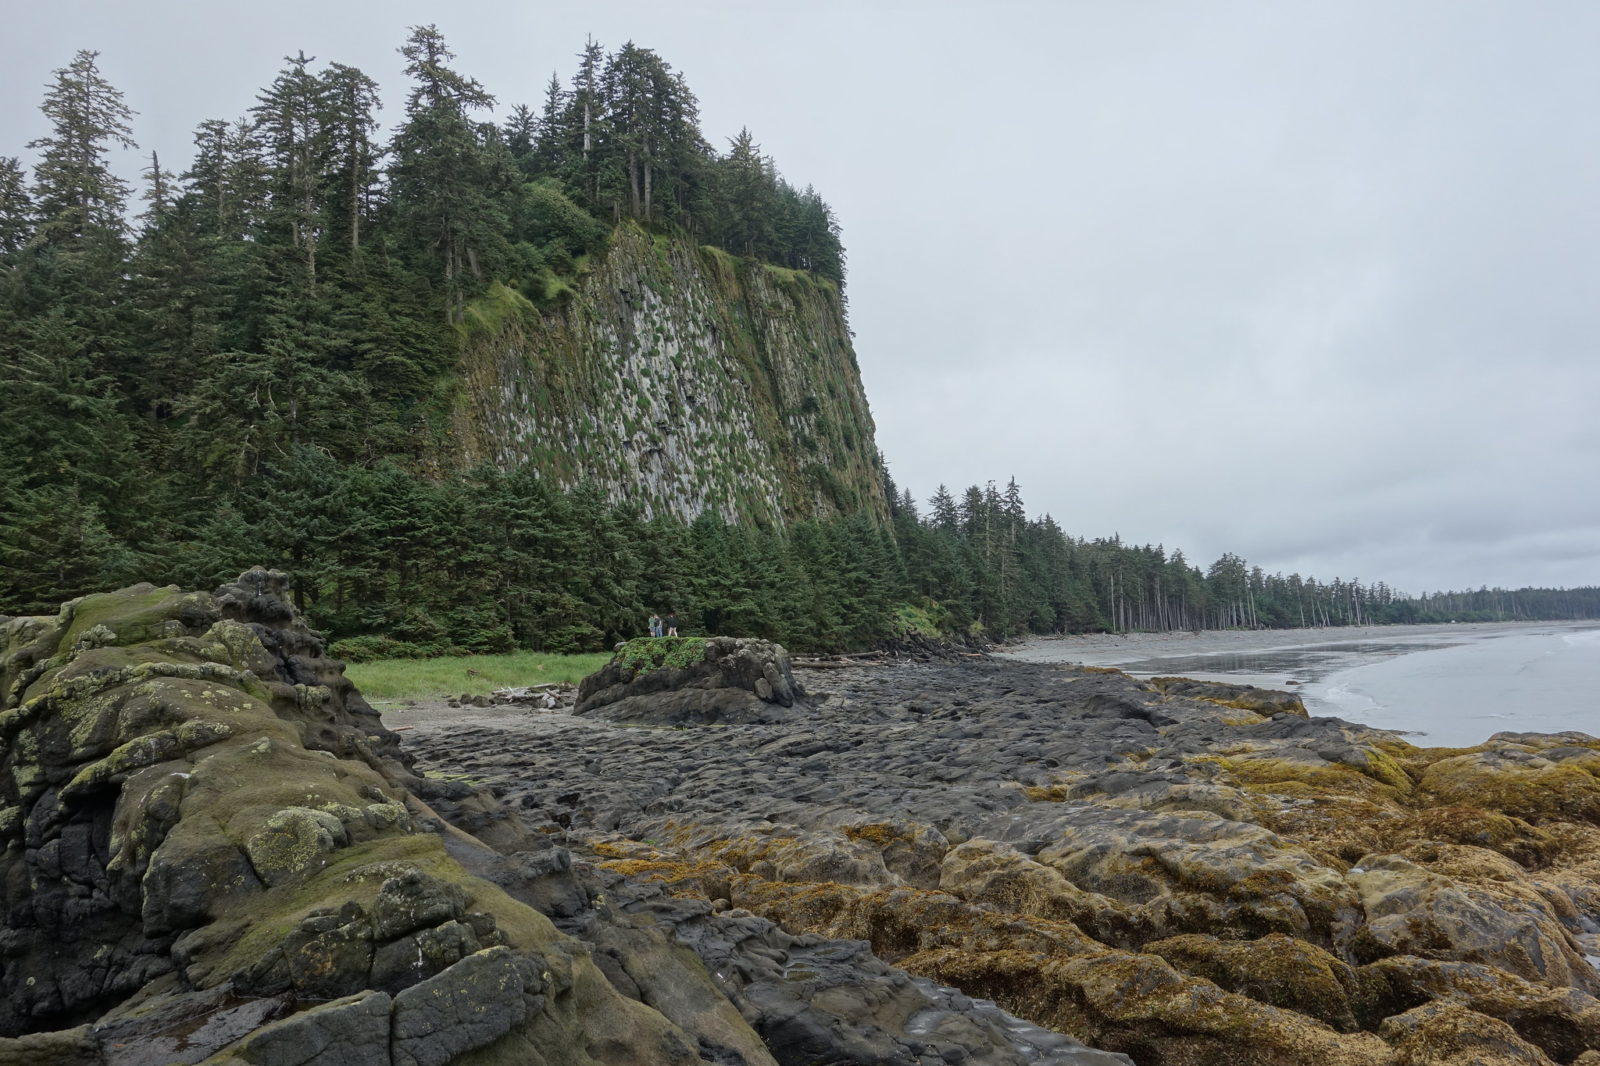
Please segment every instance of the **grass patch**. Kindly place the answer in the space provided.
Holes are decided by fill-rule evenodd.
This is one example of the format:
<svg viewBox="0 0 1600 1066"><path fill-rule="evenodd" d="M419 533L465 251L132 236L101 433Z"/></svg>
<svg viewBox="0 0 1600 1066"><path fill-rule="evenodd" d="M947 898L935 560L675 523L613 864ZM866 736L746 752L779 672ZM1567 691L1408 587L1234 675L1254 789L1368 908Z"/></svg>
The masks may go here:
<svg viewBox="0 0 1600 1066"><path fill-rule="evenodd" d="M630 640L616 654L615 659L634 676L661 668L682 669L704 660L706 638L694 637L643 637Z"/></svg>
<svg viewBox="0 0 1600 1066"><path fill-rule="evenodd" d="M346 673L368 699L390 700L487 693L504 688L555 682L576 682L603 666L611 657L607 653L569 655L528 652L429 659L386 660L348 665Z"/></svg>
<svg viewBox="0 0 1600 1066"><path fill-rule="evenodd" d="M483 296L469 303L463 310L462 329L466 333L480 332L492 335L499 333L507 320L537 313L535 306L522 294L498 281L494 281Z"/></svg>
<svg viewBox="0 0 1600 1066"><path fill-rule="evenodd" d="M894 608L891 623L892 632L896 635L909 635L916 634L931 638L938 638L951 628L949 614L941 605L928 597L914 603L901 603Z"/></svg>
<svg viewBox="0 0 1600 1066"><path fill-rule="evenodd" d="M807 284L820 288L832 290L838 288L832 280L808 271L793 269L762 261L761 267L781 282L791 284Z"/></svg>

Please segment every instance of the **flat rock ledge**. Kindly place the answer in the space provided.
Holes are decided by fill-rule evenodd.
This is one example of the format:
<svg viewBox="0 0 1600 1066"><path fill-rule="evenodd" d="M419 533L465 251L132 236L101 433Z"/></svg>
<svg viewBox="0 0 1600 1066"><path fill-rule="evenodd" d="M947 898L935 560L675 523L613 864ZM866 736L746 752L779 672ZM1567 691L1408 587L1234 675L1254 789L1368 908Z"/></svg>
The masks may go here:
<svg viewBox="0 0 1600 1066"><path fill-rule="evenodd" d="M654 725L769 724L789 721L809 710L804 693L792 674L789 655L782 645L764 640L732 637L686 638L640 638L618 645L610 662L580 683L575 714L617 721Z"/></svg>

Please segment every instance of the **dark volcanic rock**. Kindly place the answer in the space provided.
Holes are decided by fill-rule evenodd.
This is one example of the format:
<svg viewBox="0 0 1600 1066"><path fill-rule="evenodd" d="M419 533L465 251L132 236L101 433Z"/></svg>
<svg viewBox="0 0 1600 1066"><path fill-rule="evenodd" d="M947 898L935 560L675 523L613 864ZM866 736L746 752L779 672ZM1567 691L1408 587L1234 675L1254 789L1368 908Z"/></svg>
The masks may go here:
<svg viewBox="0 0 1600 1066"><path fill-rule="evenodd" d="M788 655L783 646L764 640L722 637L704 638L642 638L620 645L611 662L581 682L575 713L622 721L663 725L740 724L786 722L809 708L791 670Z"/></svg>
<svg viewBox="0 0 1600 1066"><path fill-rule="evenodd" d="M689 947L712 975L716 987L752 1025L781 1066L829 1062L868 1066L925 1066L961 1062L981 1066L1132 1066L1124 1056L1095 1050L1070 1037L1035 1026L955 990L915 978L875 957L865 941L791 935L769 920L742 911L716 915L705 901L669 897L659 886L614 876L606 878L606 888L624 915L648 918L633 930L669 930L675 943ZM660 1002L661 980L630 969L627 978L647 1002ZM611 921L611 931L596 934L598 943L615 942L621 921ZM629 956L649 961L650 953L635 946Z"/></svg>
<svg viewBox="0 0 1600 1066"><path fill-rule="evenodd" d="M212 596L142 586L68 603L56 618L5 619L0 628L0 1063L33 1066L381 1066L569 1062L584 1066L842 1063L1114 1066L1125 1061L888 966L862 942L787 935L767 919L668 896L657 883L574 861L540 816L524 818L481 788L424 778L291 608L283 575L254 570ZM801 705L781 648L749 642L709 642L689 673L711 692L733 693L790 714ZM853 873L865 879L891 869L933 885L945 839L908 827L904 841ZM816 737L789 749L805 774L818 773L830 742ZM680 779L666 775L615 801L637 803L668 795ZM585 813L608 797L560 794L555 800ZM832 861L820 854L795 859L820 873ZM465 825L506 846L503 855L460 828Z"/></svg>
<svg viewBox="0 0 1600 1066"><path fill-rule="evenodd" d="M448 817L481 823L512 844L532 842L518 820L481 790L420 780L395 741L290 607L282 574L253 570L213 596L145 585L71 601L55 617L0 620L0 1063L125 1066L206 1062L213 1066L297 1066L302 1063L445 1064L471 1054L475 1061L695 1062L698 1035L612 990L579 943L558 932L543 915L470 872L498 861L489 847L446 823Z"/></svg>
<svg viewBox="0 0 1600 1066"><path fill-rule="evenodd" d="M1189 697L1267 715L1285 713L1306 717L1306 710L1301 697L1293 693L1260 688L1255 686L1196 680L1179 677L1156 677L1149 682L1165 694Z"/></svg>
<svg viewBox="0 0 1600 1066"><path fill-rule="evenodd" d="M1113 671L978 661L814 671L813 709L803 716L713 730L619 727L592 717L526 716L484 729L421 728L405 738L422 765L488 777L531 825L570 848L579 881L592 862L611 933L578 930L593 911L562 923L597 945L646 935L624 921L645 917L700 957L780 1060L822 1059L821 1033L860 1062L973 1021L896 1013L911 992L893 976L895 966L1146 1065L1249 1062L1258 1066L1387 1066L1431 1062L1600 1062L1600 818L1594 814L1600 743L1584 735L1504 735L1469 751L1417 749L1394 735L1331 718L1307 718L1295 697L1177 679L1138 680ZM663 993L620 953L600 967L620 990L649 1002ZM864 941L872 955L856 956L841 941Z"/></svg>

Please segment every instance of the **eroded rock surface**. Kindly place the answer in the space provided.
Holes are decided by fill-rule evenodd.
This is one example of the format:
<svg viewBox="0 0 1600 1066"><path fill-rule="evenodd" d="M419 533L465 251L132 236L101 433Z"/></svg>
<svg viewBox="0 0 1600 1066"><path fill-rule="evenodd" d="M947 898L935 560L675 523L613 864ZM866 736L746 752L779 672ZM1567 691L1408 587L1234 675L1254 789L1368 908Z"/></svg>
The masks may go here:
<svg viewBox="0 0 1600 1066"><path fill-rule="evenodd" d="M796 710L808 711L804 693L794 679L786 649L774 642L747 638L666 638L639 638L619 645L610 663L580 683L575 713L617 721L659 725L691 725L773 723L794 720Z"/></svg>
<svg viewBox="0 0 1600 1066"><path fill-rule="evenodd" d="M213 595L142 586L70 602L54 617L0 620L0 894L0 1062L72 1064L303 1063L444 1064L470 1053L480 1061L697 1062L696 1039L658 1013L617 993L594 966L586 946L557 931L543 915L468 870L492 867L496 852L448 825L440 814L485 821L510 843L530 839L491 797L469 788L447 789L418 778L388 732L289 607L282 574L254 570Z"/></svg>
<svg viewBox="0 0 1600 1066"><path fill-rule="evenodd" d="M69 602L56 617L0 619L0 1063L33 1066L430 1066L508 1064L788 1066L815 1062L926 1066L1114 1066L1128 1062L884 963L866 943L786 933L766 917L670 896L660 882L574 861L547 819L525 819L476 784L425 778L292 610L282 574L254 570L212 595L144 585ZM753 665L748 696L780 653L739 644L716 651L734 677ZM790 676L779 670L792 708L801 708Z"/></svg>
<svg viewBox="0 0 1600 1066"><path fill-rule="evenodd" d="M1165 677L1144 683L1112 671L986 662L819 671L806 676L814 706L783 721L712 728L645 729L556 714L527 715L474 731L422 726L405 740L421 764L478 775L522 812L529 829L572 848L574 877L592 879L618 910L671 930L674 942L692 946L769 1043L791 1016L811 1032L827 1015L796 1015L795 995L773 1001L749 955L769 958L772 972L808 967L806 937L865 942L883 962L1147 1066L1217 1064L1581 1063L1599 1062L1600 824L1589 797L1600 784L1600 741L1583 735L1503 735L1468 751L1415 748L1394 735L1333 719L1309 719L1295 697ZM751 930L740 969L707 942L730 942L735 928ZM888 988L847 998L892 1003Z"/></svg>

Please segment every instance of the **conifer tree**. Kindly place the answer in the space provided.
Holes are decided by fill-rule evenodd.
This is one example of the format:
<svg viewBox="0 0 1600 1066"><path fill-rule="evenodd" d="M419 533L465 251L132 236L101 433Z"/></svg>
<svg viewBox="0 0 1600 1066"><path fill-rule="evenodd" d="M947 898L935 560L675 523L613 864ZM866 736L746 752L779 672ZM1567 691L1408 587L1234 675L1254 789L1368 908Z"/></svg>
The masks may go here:
<svg viewBox="0 0 1600 1066"><path fill-rule="evenodd" d="M237 243L251 236L267 193L267 169L263 159L260 133L254 121L246 117L231 123L218 119L203 121L195 132L196 155L190 168L182 176L196 205L196 220L203 234Z"/></svg>
<svg viewBox="0 0 1600 1066"><path fill-rule="evenodd" d="M79 50L70 66L56 70L41 109L52 124L52 133L27 145L40 151L33 196L39 214L41 239L52 246L73 248L89 240L120 240L127 229L123 214L129 189L110 167L108 155L111 147L136 148L130 124L133 112L124 104L122 94L102 78L96 62L99 52Z"/></svg>
<svg viewBox="0 0 1600 1066"><path fill-rule="evenodd" d="M741 255L752 256L774 244L773 183L770 165L748 128L742 128L738 136L731 141L729 153L718 164L718 192L723 207L718 238L724 246Z"/></svg>
<svg viewBox="0 0 1600 1066"><path fill-rule="evenodd" d="M558 75L553 72L546 87L545 99L537 122L535 146L530 161L530 173L541 176L559 176L567 169L569 132L568 127L569 95L562 85Z"/></svg>
<svg viewBox="0 0 1600 1066"><path fill-rule="evenodd" d="M323 163L328 151L328 136L323 124L326 113L321 82L307 69L312 59L301 52L290 58L271 86L258 97L259 103L252 111L268 163L269 191L267 222L275 243L286 243L302 258L304 285L313 289L317 280L317 249L325 228Z"/></svg>
<svg viewBox="0 0 1600 1066"><path fill-rule="evenodd" d="M392 194L400 223L411 242L428 250L440 267L453 314L458 313L468 296L476 292L503 257L505 224L504 197L508 191L491 185L481 132L470 118L471 112L492 106L494 100L476 80L463 76L447 65L452 56L436 26L415 27L401 50L414 83L406 104L407 119L393 139Z"/></svg>
<svg viewBox="0 0 1600 1066"><path fill-rule="evenodd" d="M528 106L520 104L514 107L502 127L502 138L508 151L525 174L531 174L535 165L534 147L538 139L539 119Z"/></svg>
<svg viewBox="0 0 1600 1066"><path fill-rule="evenodd" d="M0 157L0 266L12 262L30 238L33 230L34 210L26 185L26 176L17 157Z"/></svg>
<svg viewBox="0 0 1600 1066"><path fill-rule="evenodd" d="M601 79L603 70L604 50L598 42L589 36L579 57L579 64L568 99L568 112L563 124L569 140L566 153L567 168L561 177L580 192L591 207L599 203L598 158L595 148L604 110Z"/></svg>
<svg viewBox="0 0 1600 1066"><path fill-rule="evenodd" d="M7 351L16 340L14 321L23 313L25 282L23 250L32 238L34 227L34 214L32 202L27 190L25 172L16 157L0 157L0 359L5 359Z"/></svg>
<svg viewBox="0 0 1600 1066"><path fill-rule="evenodd" d="M334 62L319 77L319 91L323 112L321 116L326 154L323 178L329 228L342 234L352 259L359 255L364 232L375 209L374 199L379 180L378 163L382 152L372 138L379 125L377 114L379 103L378 86L371 78L356 68Z"/></svg>

